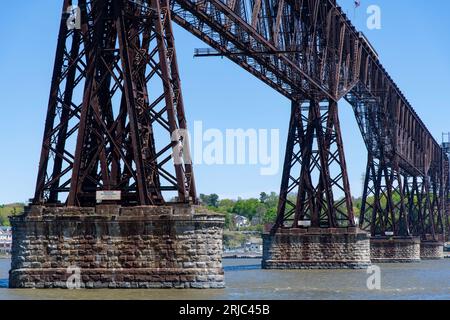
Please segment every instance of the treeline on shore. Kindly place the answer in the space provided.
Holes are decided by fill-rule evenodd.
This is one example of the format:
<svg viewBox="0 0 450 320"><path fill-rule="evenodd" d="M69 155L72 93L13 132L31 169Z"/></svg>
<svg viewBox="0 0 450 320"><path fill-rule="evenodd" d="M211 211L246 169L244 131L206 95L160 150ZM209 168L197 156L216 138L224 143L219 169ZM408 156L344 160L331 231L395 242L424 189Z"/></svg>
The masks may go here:
<svg viewBox="0 0 450 320"><path fill-rule="evenodd" d="M225 214L225 228L229 230L235 230L236 228L233 222L233 218L236 214L244 217L251 221L257 221L248 227L240 228L241 231L262 231L264 224L273 223L276 219L279 196L274 192L269 193L261 192L259 198L254 198L246 199L238 198L237 200L227 199L220 199L217 194L209 194L211 195L200 194L199 198L202 205L207 206L209 210L220 213ZM361 198L353 198L353 208L355 216L359 218L362 200ZM287 197L291 202L296 203L297 194L292 194ZM344 207L342 211L346 211Z"/></svg>

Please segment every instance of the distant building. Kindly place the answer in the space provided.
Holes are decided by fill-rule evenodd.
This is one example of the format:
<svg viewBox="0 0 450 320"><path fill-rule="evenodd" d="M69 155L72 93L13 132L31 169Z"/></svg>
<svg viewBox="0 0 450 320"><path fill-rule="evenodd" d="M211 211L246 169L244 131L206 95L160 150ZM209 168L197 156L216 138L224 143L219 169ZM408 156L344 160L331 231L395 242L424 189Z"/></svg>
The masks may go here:
<svg viewBox="0 0 450 320"><path fill-rule="evenodd" d="M249 242L245 244L245 249L243 249L247 252L256 252L258 253L262 252L263 247L261 243L259 243Z"/></svg>
<svg viewBox="0 0 450 320"><path fill-rule="evenodd" d="M12 229L9 227L0 227L0 254L8 254L11 252L12 238Z"/></svg>
<svg viewBox="0 0 450 320"><path fill-rule="evenodd" d="M236 215L233 217L233 221L236 228L247 227L250 225L248 218L245 217L240 215Z"/></svg>

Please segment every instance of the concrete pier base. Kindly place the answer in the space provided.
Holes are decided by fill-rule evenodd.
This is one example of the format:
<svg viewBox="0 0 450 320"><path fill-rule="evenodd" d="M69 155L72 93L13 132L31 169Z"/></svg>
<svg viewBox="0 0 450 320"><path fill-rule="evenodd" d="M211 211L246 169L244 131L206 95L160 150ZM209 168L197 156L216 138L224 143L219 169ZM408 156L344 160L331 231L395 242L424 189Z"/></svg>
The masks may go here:
<svg viewBox="0 0 450 320"><path fill-rule="evenodd" d="M79 208L73 207L57 208L37 206L28 207L25 214L11 219L13 231L12 260L9 284L11 288L65 288L76 286L83 288L224 288L224 275L222 265L222 237L224 222L223 216L208 212L198 206L170 206L158 207L150 206L129 208L110 205L102 205L95 208Z"/></svg>
<svg viewBox="0 0 450 320"><path fill-rule="evenodd" d="M444 259L444 244L443 242L435 241L426 241L422 240L420 244L420 258L423 260L435 260Z"/></svg>
<svg viewBox="0 0 450 320"><path fill-rule="evenodd" d="M420 261L420 239L415 237L373 237L370 241L370 249L371 261L374 263L412 263Z"/></svg>
<svg viewBox="0 0 450 320"><path fill-rule="evenodd" d="M263 256L262 267L265 269L362 269L370 266L370 250L369 235L356 228L334 229L304 228L306 229L280 229L273 235L266 233L263 234Z"/></svg>

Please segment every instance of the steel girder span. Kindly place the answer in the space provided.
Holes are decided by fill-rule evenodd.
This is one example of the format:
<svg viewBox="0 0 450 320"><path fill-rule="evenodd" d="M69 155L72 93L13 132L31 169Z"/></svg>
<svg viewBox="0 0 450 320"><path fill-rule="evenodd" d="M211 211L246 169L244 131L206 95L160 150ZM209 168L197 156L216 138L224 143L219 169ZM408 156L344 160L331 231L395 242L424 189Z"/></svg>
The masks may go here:
<svg viewBox="0 0 450 320"><path fill-rule="evenodd" d="M439 146L380 62L376 52L361 32L357 31L334 0L171 0L172 20L292 101L292 112L280 196L279 212L275 227L298 227L302 220L309 219L315 227L341 227L354 225L354 217L337 112L337 101L343 98L351 104L368 150L367 170L360 225L374 235L408 235L435 236L443 231L444 194L448 180L442 169L449 163ZM333 193L337 189L344 192L344 198L338 202Z"/></svg>

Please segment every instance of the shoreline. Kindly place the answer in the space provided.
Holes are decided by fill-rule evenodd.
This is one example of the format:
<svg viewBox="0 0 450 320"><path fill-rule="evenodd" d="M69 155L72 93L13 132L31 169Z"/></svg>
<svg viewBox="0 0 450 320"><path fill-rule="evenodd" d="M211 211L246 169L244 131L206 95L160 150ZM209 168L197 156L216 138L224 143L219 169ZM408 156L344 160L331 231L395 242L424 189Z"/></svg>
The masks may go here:
<svg viewBox="0 0 450 320"><path fill-rule="evenodd" d="M260 254L225 254L221 257L224 259L262 259L262 255Z"/></svg>

